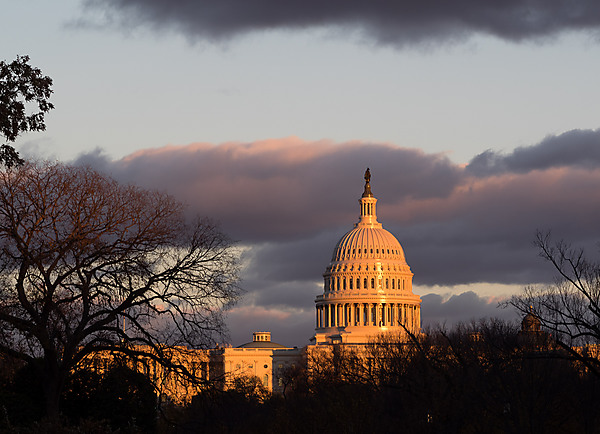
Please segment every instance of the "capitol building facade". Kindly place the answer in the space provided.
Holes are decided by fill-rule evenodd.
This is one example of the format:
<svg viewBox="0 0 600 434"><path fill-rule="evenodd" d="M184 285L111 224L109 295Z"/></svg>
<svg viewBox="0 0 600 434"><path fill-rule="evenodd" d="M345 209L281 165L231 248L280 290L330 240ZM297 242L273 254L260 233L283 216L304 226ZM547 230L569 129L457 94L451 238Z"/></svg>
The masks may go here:
<svg viewBox="0 0 600 434"><path fill-rule="evenodd" d="M134 368L148 376L162 396L179 403L189 402L209 382L223 389L234 388L240 381L251 380L260 382L266 391L280 393L285 389L284 377L299 366L311 370L309 365L334 348L344 345L357 355L370 343L375 341L383 334L390 334L395 339L406 340L419 334L421 326L420 310L421 298L412 292L412 273L406 261L403 249L397 239L378 222L376 212L377 200L371 192L370 169L366 169L363 195L359 198L360 213L358 223L340 239L334 249L332 259L324 272L324 291L315 300L316 318L315 331L310 344L304 347L289 347L273 342L269 331L254 331L252 341L238 347L222 346L207 350L173 349L178 352L177 361L200 381L182 380L176 373L167 371L153 360L138 361ZM105 370L111 356L107 353L92 362L97 369Z"/></svg>
<svg viewBox="0 0 600 434"><path fill-rule="evenodd" d="M315 302L315 329L310 345L301 348L284 346L271 341L271 332L253 332L253 340L236 348L225 347L208 350L204 356L210 369L206 379L225 379L223 387L234 387L236 379L244 376L257 378L269 392L282 392L284 385L282 379L289 370L301 365L310 371L310 363L340 344L348 347L357 355L368 344L375 341L383 334L390 334L395 339L406 340L419 334L421 328L420 297L412 293L412 273L405 257L403 249L397 239L378 222L376 211L377 200L371 191L370 172L368 168L365 174L364 191L358 201L360 210L359 219L352 229L343 236L334 248L331 261L325 270L323 293L317 296Z"/></svg>

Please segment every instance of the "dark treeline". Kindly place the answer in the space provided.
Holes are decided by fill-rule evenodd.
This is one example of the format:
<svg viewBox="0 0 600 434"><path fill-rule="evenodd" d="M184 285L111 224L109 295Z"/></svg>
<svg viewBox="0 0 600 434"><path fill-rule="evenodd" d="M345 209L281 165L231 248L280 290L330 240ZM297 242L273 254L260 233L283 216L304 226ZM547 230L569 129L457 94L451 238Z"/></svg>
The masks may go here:
<svg viewBox="0 0 600 434"><path fill-rule="evenodd" d="M487 320L446 330L442 329L430 330L414 342L402 343L389 335L360 350L351 347L337 346L307 351L306 369L298 367L283 374L284 394L268 395L257 378L236 379L235 387L227 391L209 389L194 398L187 407L177 407L164 402L158 405L149 379L117 364L103 376L81 370L71 377L63 395L61 433L71 426L71 432L251 433L403 433L600 433L600 379L552 342L550 336L540 331L524 332L515 325L497 320ZM37 433L51 431L42 421L43 405L39 383L34 377L36 371L28 365L5 376L0 394L3 432Z"/></svg>
<svg viewBox="0 0 600 434"><path fill-rule="evenodd" d="M495 319L474 324L459 326L452 330L430 330L414 343L400 343L391 337L381 339L360 352L340 345L327 351L317 351L307 354L309 370L297 370L286 375L286 392L263 400L261 394L244 394L237 390L222 393L217 397L200 396L185 410L177 432L252 433L403 433L600 433L600 415L597 410L600 399L600 381L552 343L552 339L542 332L525 333L515 326Z"/></svg>

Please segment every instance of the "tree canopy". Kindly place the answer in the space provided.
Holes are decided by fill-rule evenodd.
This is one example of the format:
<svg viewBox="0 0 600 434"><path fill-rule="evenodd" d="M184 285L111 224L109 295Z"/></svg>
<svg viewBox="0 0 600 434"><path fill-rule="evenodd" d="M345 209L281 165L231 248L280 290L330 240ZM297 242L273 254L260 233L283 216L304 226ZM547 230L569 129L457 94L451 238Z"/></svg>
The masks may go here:
<svg viewBox="0 0 600 434"><path fill-rule="evenodd" d="M29 131L45 131L45 114L55 107L48 101L52 93L52 78L43 75L41 70L29 64L30 56L18 56L11 64L0 60L0 134L8 141L0 146L0 161L9 167L24 163L17 152L8 142L14 142L21 133Z"/></svg>
<svg viewBox="0 0 600 434"><path fill-rule="evenodd" d="M222 312L239 296L237 256L235 248L214 224L206 220L188 221L182 204L166 194L123 185L89 168L75 167L57 163L27 163L0 173L0 353L28 361L43 357L47 413L51 417L57 417L59 398L66 376L79 363L99 351L108 350L134 357L144 355L166 365L173 364L173 346L198 348L213 345L224 331Z"/></svg>

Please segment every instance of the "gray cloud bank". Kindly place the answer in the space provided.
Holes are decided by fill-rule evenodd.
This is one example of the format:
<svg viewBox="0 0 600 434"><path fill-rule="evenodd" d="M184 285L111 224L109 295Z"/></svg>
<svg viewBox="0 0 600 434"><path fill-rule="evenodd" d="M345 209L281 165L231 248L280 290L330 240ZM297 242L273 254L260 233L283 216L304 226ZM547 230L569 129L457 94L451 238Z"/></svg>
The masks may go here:
<svg viewBox="0 0 600 434"><path fill-rule="evenodd" d="M549 136L536 145L516 148L512 153L505 155L489 150L482 153L473 158L467 168L468 173L482 177L509 172L524 173L535 170L542 170L551 168L568 167L594 168L600 166L600 130L572 130L557 136Z"/></svg>
<svg viewBox="0 0 600 434"><path fill-rule="evenodd" d="M594 253L600 240L597 218L600 213L600 131L569 131L504 155L489 151L484 165L480 154L465 166L455 164L445 156L386 144L360 143L305 142L297 138L273 139L249 143L199 144L143 150L113 162L98 152L82 155L77 162L102 169L121 181L169 192L188 204L190 213L208 216L220 222L225 232L245 247L244 260L246 267L243 285L248 291L246 299L232 314L232 322L243 322L253 315L252 324L264 324L264 328L283 320L287 328L281 337L292 336L295 329L313 321L314 297L321 291L322 275L337 241L359 218L358 200L362 192L364 168L371 167L373 192L379 200L377 211L379 219L398 239L404 248L417 286L471 284L475 290L479 282L524 285L535 282L552 282L554 271L539 258L532 243L536 230L551 229L557 238L563 238ZM438 308L451 309L461 304L485 312L491 311L485 303L465 296L445 303L430 298L424 306L424 321L443 317ZM483 316L473 312L475 319Z"/></svg>
<svg viewBox="0 0 600 434"><path fill-rule="evenodd" d="M100 11L108 23L119 24L128 29L135 25L144 25L156 29L169 29L182 33L192 40L205 39L224 39L241 34L276 29L303 29L313 27L334 27L356 32L380 44L400 46L429 41L461 40L473 34L486 34L512 41L543 38L567 31L598 31L600 23L600 4L594 0L458 0L454 1L440 0L419 1L409 0L343 0L318 1L314 0L259 1L236 0L84 0L83 3L88 10Z"/></svg>

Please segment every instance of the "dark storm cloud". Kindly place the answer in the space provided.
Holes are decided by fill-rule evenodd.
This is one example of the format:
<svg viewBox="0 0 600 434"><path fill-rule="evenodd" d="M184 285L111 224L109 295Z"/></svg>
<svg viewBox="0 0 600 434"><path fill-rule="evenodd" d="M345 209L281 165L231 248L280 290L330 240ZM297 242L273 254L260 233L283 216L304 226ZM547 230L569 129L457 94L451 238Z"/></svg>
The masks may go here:
<svg viewBox="0 0 600 434"><path fill-rule="evenodd" d="M272 331L272 341L289 346L303 346L308 344L310 338L314 332L315 322L314 303L308 311L296 310L283 311L258 307L239 306L232 310L227 317L227 323L231 331L230 334L233 346L238 346L247 342L252 341L252 332L257 331Z"/></svg>
<svg viewBox="0 0 600 434"><path fill-rule="evenodd" d="M337 241L359 218L358 200L363 191L365 167L371 167L373 192L378 199L377 214L384 227L396 236L404 248L416 285L472 285L475 291L478 283L500 283L510 285L551 282L555 276L551 267L539 258L532 243L536 230L552 229L555 238L563 238L594 253L600 238L597 217L600 213L600 171L596 131L571 131L516 150L494 163L503 170L480 170L474 177L473 162L466 168L453 163L444 156L385 144L308 142L295 138L265 140L253 143L199 144L140 151L117 161L110 160L97 151L82 156L77 163L90 165L106 171L119 180L166 191L189 204L190 213L205 215L220 221L224 230L244 248L243 287L248 291L242 303L230 313L231 330L238 324L268 330L279 324L282 343L297 344L314 325L314 298L321 290L322 276ZM446 300L423 296L423 319L429 322L505 315L487 300L464 294ZM251 336L234 336L234 342L245 343Z"/></svg>
<svg viewBox="0 0 600 434"><path fill-rule="evenodd" d="M396 236L404 249L417 286L471 284L475 291L479 282L513 285L552 281L555 275L551 267L539 258L532 243L536 230L552 229L554 235L595 253L600 236L597 220L600 210L600 170L596 146L588 146L598 131L578 131L547 138L531 147L517 149L505 160L521 168L473 176L471 170L453 163L444 156L385 144L309 142L294 138L266 140L252 143L200 144L140 151L118 161L111 161L97 151L81 157L79 162L106 170L119 180L166 191L189 204L190 213L209 216L221 222L223 229L245 249L242 286L247 290L243 303L231 312L231 324L246 321L257 328L270 329L272 324L285 323L284 338L294 336L295 324L314 326L314 298L321 290L322 276L337 241L359 218L358 200L363 190L365 167L371 167L373 192L378 199L377 214L384 227ZM456 316L464 320L491 314L491 306L466 296L444 302L424 298L423 316L426 321ZM251 337L237 336L239 344Z"/></svg>
<svg viewBox="0 0 600 434"><path fill-rule="evenodd" d="M465 184L446 199L407 203L404 209L411 210L413 217L410 222L402 223L388 219L384 221L405 247L408 260L420 282L427 284L455 284L479 282L507 283L550 282L554 276L550 267L538 257L532 242L537 230L552 230L556 238L563 238L587 249L590 254L596 251L600 233L596 220L600 212L600 169L588 170L573 167L538 171L517 175L511 174L483 179L465 179Z"/></svg>
<svg viewBox="0 0 600 434"><path fill-rule="evenodd" d="M382 180L374 191L382 198L390 202L410 197L422 199L448 196L460 180L462 170L441 155L427 155L418 150L398 148L394 146L356 143L305 142L295 138L266 140L252 143L230 143L217 146L202 144L141 151L109 165L96 153L79 158L87 164L94 163L120 180L170 192L189 204L194 212L210 216L220 222L232 237L245 243L310 238L318 231L339 227L342 223L356 220L357 199L362 192L364 172L367 166L377 167L377 176Z"/></svg>
<svg viewBox="0 0 600 434"><path fill-rule="evenodd" d="M600 167L600 130L572 130L556 136L549 136L535 146L519 147L509 154L503 154L488 150L473 158L467 167L467 172L476 176L486 176L509 172L524 173L533 170L542 170L551 168L573 166L585 168L595 168Z"/></svg>
<svg viewBox="0 0 600 434"><path fill-rule="evenodd" d="M596 32L600 24L600 4L593 0L458 0L454 1L440 0L419 1L407 0L390 1L386 0L332 0L328 1L306 0L269 1L229 0L86 0L82 3L89 9L101 11L105 20L111 23L118 23L128 30L134 25L145 25L155 29L171 29L182 33L192 40L205 39L222 39L245 33L277 29L303 29L313 27L335 27L357 32L379 43L399 46L433 40L458 40L477 33L493 35L500 38L513 41L551 36L565 31L590 30Z"/></svg>

